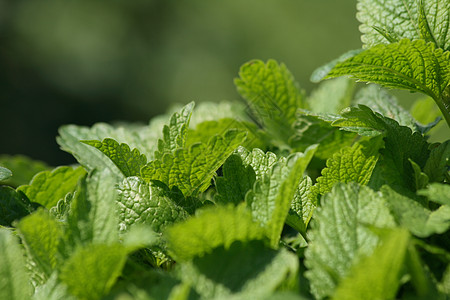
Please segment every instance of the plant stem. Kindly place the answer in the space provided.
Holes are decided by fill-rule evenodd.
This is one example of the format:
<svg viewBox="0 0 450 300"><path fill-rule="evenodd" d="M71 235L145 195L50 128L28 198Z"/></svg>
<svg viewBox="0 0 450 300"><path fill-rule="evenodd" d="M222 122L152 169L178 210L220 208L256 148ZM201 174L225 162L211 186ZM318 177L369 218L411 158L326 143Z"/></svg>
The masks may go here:
<svg viewBox="0 0 450 300"><path fill-rule="evenodd" d="M441 98L437 101L436 102L444 117L449 127L450 127L450 85L446 87L442 94Z"/></svg>

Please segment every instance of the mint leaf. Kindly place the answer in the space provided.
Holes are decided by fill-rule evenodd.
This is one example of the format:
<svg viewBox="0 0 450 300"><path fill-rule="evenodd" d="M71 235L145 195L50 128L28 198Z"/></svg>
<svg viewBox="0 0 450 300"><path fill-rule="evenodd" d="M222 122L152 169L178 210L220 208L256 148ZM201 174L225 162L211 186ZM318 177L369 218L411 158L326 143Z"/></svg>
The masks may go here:
<svg viewBox="0 0 450 300"><path fill-rule="evenodd" d="M13 221L18 220L26 216L36 209L35 207L23 193L6 186L0 186L0 226L11 226Z"/></svg>
<svg viewBox="0 0 450 300"><path fill-rule="evenodd" d="M425 43L423 40L411 41L407 39L403 39L399 42L386 45L377 45L347 60L336 65L325 78L330 78L348 75L363 81L377 83L389 88L398 88L421 92L432 97L435 101L439 102L444 90L450 82L450 52L443 52L442 49L436 49L434 43Z"/></svg>
<svg viewBox="0 0 450 300"><path fill-rule="evenodd" d="M435 42L437 47L448 50L450 46L450 29L449 25L450 17L449 13L450 9L450 3L445 0L431 0L423 1L407 0L381 1L359 0L357 18L361 23L360 30L363 34L361 39L367 48L382 43L390 42L398 40L399 38L422 39ZM386 37L391 37L390 41Z"/></svg>
<svg viewBox="0 0 450 300"><path fill-rule="evenodd" d="M33 271L43 274L40 284L44 283L51 275L56 268L59 267L60 259L59 247L63 244L64 231L60 223L53 218L45 211L41 209L22 219L17 225L21 238L30 259L32 259L34 263L33 265L38 269Z"/></svg>
<svg viewBox="0 0 450 300"><path fill-rule="evenodd" d="M449 175L450 169L450 140L449 140L433 148L423 170L428 176L431 182L443 182L444 178L449 178L450 174Z"/></svg>
<svg viewBox="0 0 450 300"><path fill-rule="evenodd" d="M338 153L334 154L333 157L327 160L326 167L321 171L322 176L318 177L315 185L311 188L310 199L316 204L318 195L323 195L331 191L332 187L338 182L346 183L351 182L355 182L364 185L368 184L374 169L377 163L379 155L378 151L382 145L381 139L377 138L371 138L373 139L363 141L356 143L351 147L347 147L343 149Z"/></svg>
<svg viewBox="0 0 450 300"><path fill-rule="evenodd" d="M59 280L57 272L54 272L50 278L42 285L39 286L35 291L32 298L34 300L58 300L62 299L69 300L76 300L77 298L72 295L67 291L67 287Z"/></svg>
<svg viewBox="0 0 450 300"><path fill-rule="evenodd" d="M379 245L370 256L362 258L361 261L351 268L351 272L340 282L332 299L346 299L350 300L371 299L395 299L397 291L401 283L410 237L408 231L401 229L394 229L389 231L381 237Z"/></svg>
<svg viewBox="0 0 450 300"><path fill-rule="evenodd" d="M84 247L78 248L74 254L69 258L61 268L59 278L67 287L70 293L81 299L99 299L107 294L118 278L121 272L126 260L128 252L126 248L119 244L113 244L109 245L101 244L91 244Z"/></svg>
<svg viewBox="0 0 450 300"><path fill-rule="evenodd" d="M95 147L108 157L119 169L125 177L134 176L140 175L140 170L147 162L145 155L141 154L138 149L131 150L129 146L123 143L121 144L114 140L109 138L105 138L102 142L94 140L86 141L81 141L84 143L91 146Z"/></svg>
<svg viewBox="0 0 450 300"><path fill-rule="evenodd" d="M308 269L305 274L311 284L311 292L319 299L333 295L335 289L340 281L350 274L351 267L364 255L370 255L377 244L378 238L366 227L369 225L388 229L396 225L386 206L386 200L378 193L365 186L361 186L353 183L345 184L339 183L327 194L322 198L320 207L316 210L310 233L310 242L305 254L305 264Z"/></svg>
<svg viewBox="0 0 450 300"><path fill-rule="evenodd" d="M13 174L13 176L6 179L0 179L0 184L5 184L15 188L21 185L28 184L34 175L49 168L45 163L40 161L34 160L22 155L16 155L12 156L8 155L0 155L0 165L10 170Z"/></svg>
<svg viewBox="0 0 450 300"><path fill-rule="evenodd" d="M187 261L197 256L201 256L212 251L215 248L222 246L227 249L236 241L240 241L244 242L254 240L265 240L265 232L258 224L253 221L251 214L243 205L235 207L231 206L219 206L206 208L198 212L196 216L189 219L183 222L177 223L167 229L165 233L169 250L177 261Z"/></svg>
<svg viewBox="0 0 450 300"><path fill-rule="evenodd" d="M357 55L363 51L363 49L355 49L347 52L343 54L339 57L324 65L316 69L311 75L310 80L315 83L317 83L323 80L336 65L349 59Z"/></svg>
<svg viewBox="0 0 450 300"><path fill-rule="evenodd" d="M251 241L246 243L240 242L234 242L229 248L219 247L212 250L212 252L180 264L178 273L182 281L192 286L203 299L264 299L264 297L270 295L282 285L295 284L296 276L298 269L298 260L296 256L284 249L277 251L265 247L261 241Z"/></svg>
<svg viewBox="0 0 450 300"><path fill-rule="evenodd" d="M39 204L49 209L56 205L58 201L64 198L67 194L72 192L76 189L78 182L86 173L82 167L75 168L63 166L54 169L50 171L44 171L37 174L30 183L30 185L21 186L17 190L24 193L31 201Z"/></svg>
<svg viewBox="0 0 450 300"><path fill-rule="evenodd" d="M427 196L430 200L437 203L444 204L450 206L450 186L443 184L433 183L429 185L427 189L418 191L418 194L421 195Z"/></svg>
<svg viewBox="0 0 450 300"><path fill-rule="evenodd" d="M241 131L230 129L222 135L217 135L211 138L207 145L199 143L192 145L188 148L181 148L177 149L172 153L166 153L161 160L156 160L152 161L142 168L141 175L146 181L155 180L161 181L171 188L175 186L179 188L185 196L190 196L196 193L205 191L210 185L210 181L216 171L239 145L244 141L246 134Z"/></svg>
<svg viewBox="0 0 450 300"><path fill-rule="evenodd" d="M278 64L275 60L270 60L266 63L256 60L247 63L242 66L239 73L240 78L235 79L235 84L239 92L247 102L252 112L260 123L272 134L272 136L285 144L293 132L291 127L295 120L295 116L297 108L304 107L304 94L301 90L291 74L284 64Z"/></svg>
<svg viewBox="0 0 450 300"><path fill-rule="evenodd" d="M13 236L12 232L2 228L0 228L0 298L3 299L20 300L25 299L29 299L32 293L31 286L29 282L29 277L25 268L25 261L23 255L22 250L16 237Z"/></svg>
<svg viewBox="0 0 450 300"><path fill-rule="evenodd" d="M335 78L337 79L322 82L318 88L312 92L310 96L306 100L307 105L310 110L316 113L338 113L343 109L349 106L350 104L355 86L354 82L346 78Z"/></svg>
<svg viewBox="0 0 450 300"><path fill-rule="evenodd" d="M413 170L413 175L415 186L415 190L419 190L426 187L428 184L429 180L428 176L424 173L422 171L419 165L417 164L413 161L409 159L410 162Z"/></svg>
<svg viewBox="0 0 450 300"><path fill-rule="evenodd" d="M119 196L117 201L119 205L119 225L121 230L127 230L132 224L144 224L148 225L157 232L161 232L162 229L168 225L185 219L188 215L185 209L176 203L177 198L184 198L181 194L169 190L163 183L152 181L148 183L138 177L127 177L120 185L118 189Z"/></svg>
<svg viewBox="0 0 450 300"><path fill-rule="evenodd" d="M186 143L186 134L189 127L189 124L193 109L194 109L194 102L192 102L183 107L183 108L180 112L176 112L171 116L170 121L168 127L166 124L163 128L163 139L158 139L158 149L155 153L155 159L161 159L165 153L171 153L178 148L183 148ZM132 176L137 174L131 174L126 176Z"/></svg>
<svg viewBox="0 0 450 300"><path fill-rule="evenodd" d="M310 192L312 185L312 181L310 177L306 176L301 180L295 194L291 204L291 208L286 219L286 224L287 224L302 234L306 234L306 229L314 211L316 207L316 203L311 200Z"/></svg>
<svg viewBox="0 0 450 300"><path fill-rule="evenodd" d="M231 118L238 121L247 122L252 122L246 112L246 105L242 101L238 101L202 102L196 104L195 110L195 114L193 114L190 121L190 125L191 129L197 127L201 123L209 121L216 121L222 119L227 119ZM189 139L189 133L188 136Z"/></svg>
<svg viewBox="0 0 450 300"><path fill-rule="evenodd" d="M8 169L3 167L0 167L0 181L3 181L8 179L12 176L12 172Z"/></svg>
<svg viewBox="0 0 450 300"><path fill-rule="evenodd" d="M431 97L424 97L415 101L412 106L410 110L411 114L418 122L418 126L421 127L422 134L435 131L445 123L440 122L442 118L442 114L434 101Z"/></svg>

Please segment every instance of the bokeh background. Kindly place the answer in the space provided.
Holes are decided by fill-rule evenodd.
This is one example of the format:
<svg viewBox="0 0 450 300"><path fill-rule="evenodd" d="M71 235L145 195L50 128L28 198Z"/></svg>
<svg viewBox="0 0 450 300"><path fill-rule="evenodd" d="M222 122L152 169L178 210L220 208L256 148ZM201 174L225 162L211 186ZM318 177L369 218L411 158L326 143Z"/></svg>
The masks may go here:
<svg viewBox="0 0 450 300"><path fill-rule="evenodd" d="M74 159L60 150L55 140L59 126L70 123L82 125L117 121L146 122L152 117L163 112L173 103L186 103L190 101L209 101L232 100L239 98L233 83L240 66L246 61L256 58L264 60L273 58L286 64L302 87L308 92L315 87L308 79L314 69L348 50L361 47L356 11L356 0L157 0L39 0L0 0L0 154L22 154L56 165L71 163ZM402 99L411 96L400 93ZM410 100L402 100L407 106Z"/></svg>

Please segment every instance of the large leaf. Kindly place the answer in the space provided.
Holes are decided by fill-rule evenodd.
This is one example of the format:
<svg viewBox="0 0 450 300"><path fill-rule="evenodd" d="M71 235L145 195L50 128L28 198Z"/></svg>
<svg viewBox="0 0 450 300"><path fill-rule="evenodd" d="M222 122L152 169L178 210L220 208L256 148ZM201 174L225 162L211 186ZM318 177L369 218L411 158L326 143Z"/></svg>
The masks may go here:
<svg viewBox="0 0 450 300"><path fill-rule="evenodd" d="M156 160L152 161L142 168L141 175L146 181L155 180L161 181L171 188L175 186L179 188L185 196L190 196L198 192L203 192L210 186L210 182L216 171L245 139L246 133L238 130L230 129L222 135L217 135L211 138L207 145L200 143L192 145L188 148L181 148L177 149L172 153L166 153L161 160Z"/></svg>
<svg viewBox="0 0 450 300"><path fill-rule="evenodd" d="M418 91L430 96L436 101L440 101L440 97L450 81L450 52L443 52L442 49L436 49L434 43L427 43L422 40L411 41L407 39L403 39L399 42L386 45L378 45L362 52L335 66L326 77L331 78L346 75L356 78L362 81L377 83L390 88L397 88Z"/></svg>
<svg viewBox="0 0 450 300"><path fill-rule="evenodd" d="M345 184L339 183L332 189L331 193L327 194L322 198L321 205L315 212L315 220L310 231L310 243L305 253L305 264L308 269L305 276L310 280L312 293L319 299L332 295L339 282L348 275L352 266L360 259L361 255L368 255L372 253L377 243L378 238L368 229L367 225L379 227L394 227L395 223L386 206L386 200L378 193L365 186L360 186L356 184Z"/></svg>
<svg viewBox="0 0 450 300"><path fill-rule="evenodd" d="M363 33L362 40L366 47L370 47L382 43L386 43L399 40L401 38L418 39L422 38L429 41L433 41L439 47L446 50L450 50L450 3L446 0L428 0L424 1L410 0L382 0L378 1L364 0L359 0L357 5L358 9L357 18L361 22L360 31Z"/></svg>
<svg viewBox="0 0 450 300"><path fill-rule="evenodd" d="M24 193L31 201L39 204L49 209L56 205L58 201L64 198L67 194L72 192L76 189L78 182L86 173L82 167L75 168L63 166L65 167L59 167L51 171L44 171L37 174L30 183L30 185L21 186L17 190Z"/></svg>
<svg viewBox="0 0 450 300"><path fill-rule="evenodd" d="M21 300L30 298L32 292L28 274L25 268L25 261L21 247L20 247L18 239L8 230L0 228L0 298L2 299Z"/></svg>

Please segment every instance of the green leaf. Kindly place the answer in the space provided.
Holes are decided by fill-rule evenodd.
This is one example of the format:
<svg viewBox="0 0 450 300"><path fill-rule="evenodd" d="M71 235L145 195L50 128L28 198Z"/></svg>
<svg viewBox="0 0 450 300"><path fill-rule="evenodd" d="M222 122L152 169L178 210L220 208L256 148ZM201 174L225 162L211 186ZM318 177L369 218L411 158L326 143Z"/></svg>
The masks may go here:
<svg viewBox="0 0 450 300"><path fill-rule="evenodd" d="M161 160L156 160L152 161L142 168L141 175L148 183L151 180L160 180L171 188L175 186L179 188L185 196L190 196L196 193L205 191L210 186L210 182L216 171L245 139L246 133L238 130L230 129L222 135L217 135L211 138L207 145L199 143L192 145L188 148L181 148L177 149L172 153L166 153Z"/></svg>
<svg viewBox="0 0 450 300"><path fill-rule="evenodd" d="M296 256L284 249L277 251L265 247L261 241L251 241L246 243L240 242L235 242L228 248L218 247L201 257L197 257L190 261L181 263L178 270L178 273L182 281L192 286L203 299L262 299L271 294L280 286L287 283L295 284L296 276L298 269L298 260Z"/></svg>
<svg viewBox="0 0 450 300"><path fill-rule="evenodd" d="M246 202L252 213L254 220L258 222L264 227L271 242L272 247L277 247L283 227L291 205L291 203L297 190L304 171L315 153L317 146L313 146L302 154L297 153L292 155L285 160L281 159L272 166L269 172L263 175L261 179L256 181L252 190L246 194Z"/></svg>
<svg viewBox="0 0 450 300"><path fill-rule="evenodd" d="M427 196L430 200L437 203L444 204L450 206L450 186L448 185L436 183L433 183L429 185L427 189L418 191L418 194L421 195Z"/></svg>
<svg viewBox="0 0 450 300"><path fill-rule="evenodd" d="M190 127L195 128L201 123L209 121L216 121L222 119L227 119L231 118L238 121L247 122L252 122L246 112L246 105L241 101L229 101L211 102L203 101L195 105L195 112L192 116L190 122ZM189 133L188 138L189 140Z"/></svg>
<svg viewBox="0 0 450 300"><path fill-rule="evenodd" d="M382 145L381 139L377 138L372 138L372 139L359 142L350 147L343 148L339 153L334 154L332 158L328 159L326 163L326 167L321 172L322 176L318 177L316 184L311 188L310 199L316 204L318 195L323 195L329 192L336 183L341 182L343 183L354 182L364 185L368 184L374 169L377 163L379 155L378 151Z"/></svg>
<svg viewBox="0 0 450 300"><path fill-rule="evenodd" d="M44 171L37 174L30 183L30 185L21 186L17 190L24 193L31 201L39 204L49 209L56 205L59 200L64 199L67 194L72 192L76 189L78 182L86 173L82 167L75 168L65 166L54 169L50 171Z"/></svg>
<svg viewBox="0 0 450 300"><path fill-rule="evenodd" d="M244 242L254 240L261 240L265 239L265 231L256 223L253 220L250 212L242 205L235 207L230 205L228 206L219 206L202 209L196 216L183 222L177 223L167 229L165 233L169 248L172 254L177 261L186 261L198 256L202 256L210 252L215 248L222 246L227 249L236 241L240 241Z"/></svg>
<svg viewBox="0 0 450 300"><path fill-rule="evenodd" d="M311 177L305 176L301 181L294 195L294 199L292 201L290 210L286 220L286 224L287 224L302 234L306 234L306 229L314 211L316 207L316 203L311 200L310 193L312 182Z"/></svg>
<svg viewBox="0 0 450 300"><path fill-rule="evenodd" d="M0 155L0 165L12 171L13 176L8 179L0 179L0 184L5 184L15 188L19 186L24 184L28 184L34 175L50 168L45 163L40 161L34 160L22 155L16 155L12 156L8 155Z"/></svg>
<svg viewBox="0 0 450 300"><path fill-rule="evenodd" d="M183 207L178 204L183 196L179 193L169 190L163 183L152 181L148 183L138 177L127 177L121 184L118 189L119 196L117 201L119 206L119 225L121 230L127 230L132 224L144 224L148 225L157 232L161 232L167 225L183 220L189 215Z"/></svg>
<svg viewBox="0 0 450 300"><path fill-rule="evenodd" d="M410 230L411 233L422 238L427 237L433 234L440 234L446 232L450 227L450 206L444 205L434 211L430 211L414 200L404 196L396 192L387 186L383 186L382 191L385 198L389 200L387 204L392 214L399 224Z"/></svg>
<svg viewBox="0 0 450 300"><path fill-rule="evenodd" d="M171 153L177 149L185 147L186 141L186 134L188 130L190 120L195 103L193 101L182 108L181 112L176 112L171 116L170 120L169 125L165 125L163 129L163 139L158 139L158 149L155 153L155 159L161 159L165 153ZM133 176L137 174L130 174L126 176Z"/></svg>
<svg viewBox="0 0 450 300"><path fill-rule="evenodd" d="M121 272L126 260L128 252L125 247L119 244L113 244L109 245L101 244L91 244L84 247L79 248L65 263L61 268L59 278L67 287L70 293L81 299L100 299L107 294L118 278Z"/></svg>
<svg viewBox="0 0 450 300"><path fill-rule="evenodd" d="M3 181L8 179L12 176L12 172L8 169L0 166L0 181Z"/></svg>
<svg viewBox="0 0 450 300"><path fill-rule="evenodd" d="M431 97L424 97L420 98L414 102L410 110L411 114L419 123L419 127L422 127L422 133L432 132L435 131L445 123L440 122L442 118L442 114L438 107L434 101Z"/></svg>
<svg viewBox="0 0 450 300"><path fill-rule="evenodd" d="M414 180L415 186L415 190L419 190L425 188L428 184L429 180L428 176L424 173L422 171L419 165L417 164L413 161L409 159L410 162L413 170Z"/></svg>
<svg viewBox="0 0 450 300"><path fill-rule="evenodd" d="M270 171L273 166L278 160L277 155L269 151L265 153L260 149L255 148L251 152L243 147L238 147L233 155L236 155L240 157L244 166L246 167L250 166L254 171L257 180L261 180L265 175L270 173Z"/></svg>
<svg viewBox="0 0 450 300"><path fill-rule="evenodd" d="M2 299L21 300L30 298L32 293L31 285L29 281L29 277L25 268L25 262L22 250L16 237L8 230L0 228L0 298Z"/></svg>
<svg viewBox="0 0 450 300"><path fill-rule="evenodd" d="M140 170L147 162L145 155L141 154L138 149L131 150L129 146L123 143L121 144L114 140L109 138L105 138L102 142L94 140L86 141L81 141L86 144L94 147L100 150L104 154L118 167L121 172L125 177L134 176L140 175Z"/></svg>
<svg viewBox="0 0 450 300"><path fill-rule="evenodd" d="M338 113L343 109L349 106L352 98L355 86L354 82L346 78L335 78L337 79L322 82L318 88L312 92L310 96L307 99L307 105L312 112L319 113Z"/></svg>
<svg viewBox="0 0 450 300"><path fill-rule="evenodd" d="M379 245L370 256L364 258L353 267L348 275L340 282L332 299L339 299L358 300L363 299L372 300L383 299L395 299L401 280L410 237L408 232L403 229L394 229L382 236Z"/></svg>
<svg viewBox="0 0 450 300"><path fill-rule="evenodd" d="M15 190L7 186L0 186L0 226L11 226L14 220L18 220L26 216L36 209L29 200L22 192L18 192Z"/></svg>
<svg viewBox="0 0 450 300"><path fill-rule="evenodd" d="M367 226L386 228L394 227L395 223L386 206L386 201L381 194L373 191L368 187L355 184L345 184L339 183L327 194L321 199L321 205L316 211L310 234L310 242L305 254L305 264L308 269L305 275L311 283L311 290L318 300L333 294L336 287L341 280L350 274L350 269L362 256L371 254L377 243L378 238Z"/></svg>
<svg viewBox="0 0 450 300"><path fill-rule="evenodd" d="M317 83L323 80L336 65L349 59L357 55L363 51L363 49L355 49L347 52L343 54L339 57L324 65L316 69L312 74L310 78L311 82Z"/></svg>
<svg viewBox="0 0 450 300"><path fill-rule="evenodd" d="M426 43L422 40L412 41L403 38L400 42L387 45L377 45L347 60L336 65L325 78L332 78L347 75L362 81L377 83L389 88L398 88L421 92L432 97L435 101L439 102L444 90L450 82L450 52L443 52L442 49L436 49L434 43Z"/></svg>
<svg viewBox="0 0 450 300"><path fill-rule="evenodd" d="M235 84L239 92L247 102L252 112L260 123L271 133L273 137L285 143L292 134L292 125L295 121L295 116L297 108L304 107L304 94L301 90L291 74L284 64L279 64L273 60L269 60L266 64L258 59L247 63L242 66L239 73L240 78L235 79Z"/></svg>
<svg viewBox="0 0 450 300"><path fill-rule="evenodd" d="M46 281L50 277L54 270L58 267L60 262L59 258L59 248L64 237L64 231L60 224L45 211L41 209L22 219L17 225L23 243L24 243L28 256L33 260L35 268L39 268L34 272L39 272L43 274L42 283Z"/></svg>
<svg viewBox="0 0 450 300"><path fill-rule="evenodd" d="M58 278L57 272L54 272L51 277L47 280L45 284L39 286L33 295L32 300L58 300L62 299L69 300L77 300L77 298L70 294L67 290L67 286L62 283Z"/></svg>
<svg viewBox="0 0 450 300"><path fill-rule="evenodd" d="M450 166L450 140L449 140L433 148L423 170L428 176L431 182L443 182L444 179L449 176Z"/></svg>
<svg viewBox="0 0 450 300"><path fill-rule="evenodd" d="M366 48L374 46L381 43L387 43L386 37L379 32L383 32L397 40L400 38L419 39L436 42L436 46L446 50L450 50L450 3L446 0L429 0L425 1L407 0L379 1L359 0L357 18L362 23L359 28L363 34L361 38Z"/></svg>

